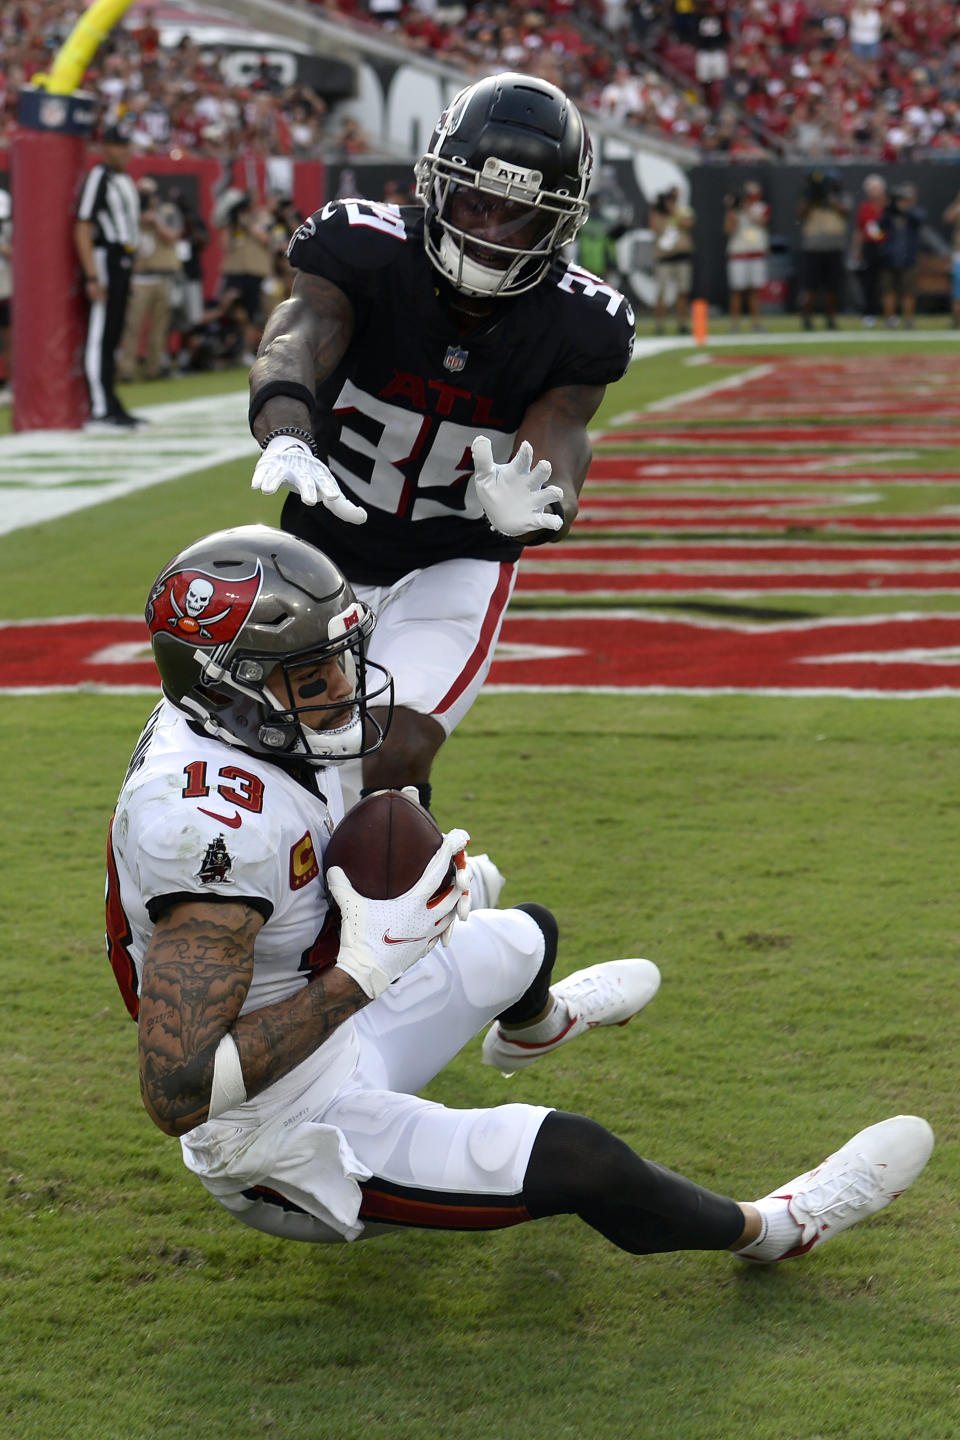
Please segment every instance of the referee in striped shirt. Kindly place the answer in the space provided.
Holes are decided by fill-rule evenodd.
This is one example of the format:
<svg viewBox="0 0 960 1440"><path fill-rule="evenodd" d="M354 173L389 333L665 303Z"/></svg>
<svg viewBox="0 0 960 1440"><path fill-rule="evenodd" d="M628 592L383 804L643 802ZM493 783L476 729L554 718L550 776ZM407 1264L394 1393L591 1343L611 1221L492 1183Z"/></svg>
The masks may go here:
<svg viewBox="0 0 960 1440"><path fill-rule="evenodd" d="M83 272L85 292L90 308L84 356L84 365L92 412L87 427L99 431L134 429L141 422L125 410L115 393L115 353L123 331L133 264L139 236L140 199L135 183L126 172L130 140L123 128L113 125L104 130L101 140L103 160L91 169L83 185L74 230L75 247Z"/></svg>

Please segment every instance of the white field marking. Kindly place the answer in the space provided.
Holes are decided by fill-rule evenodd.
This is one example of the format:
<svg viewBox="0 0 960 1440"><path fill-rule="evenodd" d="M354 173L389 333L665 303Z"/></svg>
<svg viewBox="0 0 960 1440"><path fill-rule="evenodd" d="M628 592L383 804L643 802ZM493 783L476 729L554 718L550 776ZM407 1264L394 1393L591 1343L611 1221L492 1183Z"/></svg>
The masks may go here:
<svg viewBox="0 0 960 1440"><path fill-rule="evenodd" d="M644 413L655 413L667 411L694 404L719 393L738 389L774 372L775 368L772 364L761 364L713 383L671 395L652 402L647 406Z"/></svg>
<svg viewBox="0 0 960 1440"><path fill-rule="evenodd" d="M22 432L0 438L0 535L49 520L235 459L249 457L252 471L258 448L246 425L247 393L239 391L143 408L146 421L139 430L105 435L87 434L84 430Z"/></svg>
<svg viewBox="0 0 960 1440"><path fill-rule="evenodd" d="M789 576L855 574L869 575L926 574L958 575L960 571L960 551L954 560L871 559L803 560L765 559L761 556L730 560L703 558L679 560L639 557L635 559L603 561L565 557L527 564L521 573L540 575L606 575L636 575L639 561L645 574L741 576L747 580L752 576Z"/></svg>
<svg viewBox="0 0 960 1440"><path fill-rule="evenodd" d="M532 693L620 695L625 696L669 696L705 697L735 695L790 699L805 698L828 698L906 700L921 700L960 697L960 688L942 687L913 691L862 690L827 687L768 687L704 686L700 687L655 685L649 686L572 686L541 684L524 686L486 682L478 698L482 701L484 694ZM7 690L7 694L22 693Z"/></svg>
<svg viewBox="0 0 960 1440"><path fill-rule="evenodd" d="M889 460L916 460L918 451L906 451L901 454L872 455L854 451L840 456L786 457L786 464L773 457L764 457L764 463L771 468L766 470L757 465L746 465L721 455L691 463L684 458L674 461L658 458L647 461L645 456L639 473L618 476L593 474L589 476L590 488L632 487L658 479L669 480L672 486L723 485L732 487L751 483L771 487L788 486L805 477L824 478L825 483L903 485L935 485L939 483L955 483L953 475L940 474L880 472L871 467ZM614 458L610 451L605 450L595 457L607 462ZM624 457L625 463L633 464L637 456ZM854 468L861 473L853 474L842 473Z"/></svg>
<svg viewBox="0 0 960 1440"><path fill-rule="evenodd" d="M703 486L702 496L688 491L681 497L652 493L645 491L630 496L594 497L594 504L587 498L578 513L586 517L601 518L606 514L671 515L690 518L690 522L731 512L735 515L766 514L784 514L800 506L808 506L818 510L877 503L884 497L878 492L864 491L841 494L825 491L814 494L795 494L771 496L765 493L753 496L744 493L745 487L711 487ZM695 502L699 499L704 502L703 509L698 511ZM942 507L934 514L949 513L949 507Z"/></svg>
<svg viewBox="0 0 960 1440"><path fill-rule="evenodd" d="M143 614L102 614L82 613L47 617L36 617L21 619L0 618L0 629L32 628L34 627L114 623L143 623Z"/></svg>
<svg viewBox="0 0 960 1440"><path fill-rule="evenodd" d="M496 661L509 661L564 658L568 657L585 656L590 653L580 648L505 642L501 638L496 647Z"/></svg>
<svg viewBox="0 0 960 1440"><path fill-rule="evenodd" d="M814 457L809 460L804 459L797 467L798 471L824 469L842 469L893 462L902 463L908 460L915 460L920 452L916 450L881 450L861 452L839 452L833 456ZM912 477L910 483L929 483L928 478L923 474ZM891 473L891 481L897 481L899 477ZM873 476L874 481L881 477Z"/></svg>
<svg viewBox="0 0 960 1440"><path fill-rule="evenodd" d="M622 537L624 543L642 527L661 530L665 537L681 535L687 530L695 529L700 540L757 527L758 518L749 514L738 517L729 514L711 515L702 512L693 522L685 525L683 516L667 518L655 512L646 512L617 510L591 511L581 511L583 535L588 535L590 525L607 534ZM863 517L852 515L797 515L787 510L781 518L792 526L812 532L821 531L826 535L842 537L838 543L847 543L843 527L848 526L851 534L870 534L885 540L889 534L896 535L911 527L930 526L931 516L875 516Z"/></svg>
<svg viewBox="0 0 960 1440"><path fill-rule="evenodd" d="M960 594L960 585L941 584L933 586L896 585L879 588L868 584L839 586L805 586L801 583L769 585L742 583L696 584L692 578L689 584L672 587L627 587L605 588L600 583L596 587L571 589L567 588L532 587L515 591L511 603L511 614L517 613L517 603L569 598L572 594L581 599L621 600L627 595L636 599L675 600L689 596L699 597L714 595L720 598L743 599L762 597L769 601L781 596L809 598L881 596L888 599L898 596L950 596ZM602 611L593 611L594 615L610 616L613 612L605 607ZM530 618L531 612L523 611L524 618ZM644 617L649 619L649 612L643 611Z"/></svg>
<svg viewBox="0 0 960 1440"><path fill-rule="evenodd" d="M608 436L608 431L617 429L638 421L646 414L669 409L712 395L720 391L738 387L765 374L772 373L775 368L772 364L763 364L733 376L727 376L710 385L699 387L652 402L642 410L633 410L621 413L611 418L603 428L590 432L594 440ZM700 356L695 363L706 364L709 357ZM639 358L635 349L633 360ZM666 348L677 348L667 344Z"/></svg>
<svg viewBox="0 0 960 1440"><path fill-rule="evenodd" d="M4 697L13 696L24 697L63 694L107 695L149 695L157 699L161 698L160 686L126 685L111 685L95 683L82 683L77 685L49 686L30 686L4 687L2 693Z"/></svg>
<svg viewBox="0 0 960 1440"><path fill-rule="evenodd" d="M148 642L121 642L98 649L85 659L87 664L94 665L125 665L152 660L152 645Z"/></svg>
<svg viewBox="0 0 960 1440"><path fill-rule="evenodd" d="M795 658L800 664L851 664L860 663L884 665L894 664L955 665L960 661L960 645L947 647L911 648L886 652L874 652L870 651L839 653L815 657L805 656Z"/></svg>
<svg viewBox="0 0 960 1440"><path fill-rule="evenodd" d="M697 363L708 363L711 349L745 349L754 351L767 346L802 346L876 343L876 331L854 331L782 333L772 330L750 335L718 335L710 338L702 348L690 336L637 338L634 345L632 363L676 350L695 350L701 357ZM910 332L898 331L884 332L883 341L906 345L934 340L960 342L960 332L915 330ZM613 427L624 425L641 417L646 412L633 410L615 416L607 423ZM604 433L597 430L594 435Z"/></svg>
<svg viewBox="0 0 960 1440"><path fill-rule="evenodd" d="M541 693L640 696L673 695L699 696L730 695L756 695L777 698L864 698L901 700L960 697L960 688L944 687L913 691L867 690L823 687L649 686L514 685L487 682L479 696L490 693ZM699 616L678 617L675 613L612 608L603 612L603 619L627 619L642 623L682 624L688 628L734 631L745 634L767 634L779 631L798 631L824 629L841 625L864 627L921 620L957 620L957 612L902 612L873 616L817 618L769 624L727 621ZM4 687L4 696L71 694L143 695L158 698L159 685L89 683L80 685ZM98 621L138 621L140 616L126 615L95 616L83 615L0 621L0 629ZM525 623L537 620L554 624L558 618L597 620L596 609L567 609L548 611L525 611L512 606L508 618L522 618ZM825 657L809 657L812 663ZM940 659L927 663L947 663ZM566 653L582 653L577 649Z"/></svg>
<svg viewBox="0 0 960 1440"><path fill-rule="evenodd" d="M889 558L906 564L911 552L926 550L948 552L946 559L960 561L960 540L918 537L902 543L884 538L876 541L853 539L838 541L797 540L785 537L731 537L722 535L694 541L654 537L627 541L621 538L589 537L574 534L565 539L561 554L568 559L576 559L581 550L628 549L644 561L646 551L681 550L694 559L701 549L724 549L732 552L751 551L755 554L745 558L748 564L755 558L763 560L769 552L788 550L803 560L807 555L812 560L824 557L831 564L836 554L844 554L859 558L883 560ZM556 556L544 556L545 547L530 547L523 557L523 565L556 563ZM917 564L927 564L923 556L917 556ZM772 563L779 563L775 554Z"/></svg>
<svg viewBox="0 0 960 1440"><path fill-rule="evenodd" d="M679 615L666 611L640 611L627 607L605 609L599 617L596 609L567 608L548 610L522 610L523 622L540 621L552 624L559 620L630 620L640 623L652 622L708 630L731 631L747 635L810 631L849 626L865 627L939 620L956 622L960 616L958 611L904 611L862 616L809 617L795 620L772 622L735 621L704 616ZM515 614L513 601L507 619Z"/></svg>
<svg viewBox="0 0 960 1440"><path fill-rule="evenodd" d="M688 349L708 355L712 349L742 349L754 351L768 347L807 347L819 345L831 346L847 344L875 344L878 338L875 330L853 330L782 333L772 329L761 332L743 333L735 335L712 335L704 346L698 346L691 336L637 338L634 347L634 361L675 350ZM960 343L960 334L951 330L911 331L883 331L883 343L910 345L932 341Z"/></svg>

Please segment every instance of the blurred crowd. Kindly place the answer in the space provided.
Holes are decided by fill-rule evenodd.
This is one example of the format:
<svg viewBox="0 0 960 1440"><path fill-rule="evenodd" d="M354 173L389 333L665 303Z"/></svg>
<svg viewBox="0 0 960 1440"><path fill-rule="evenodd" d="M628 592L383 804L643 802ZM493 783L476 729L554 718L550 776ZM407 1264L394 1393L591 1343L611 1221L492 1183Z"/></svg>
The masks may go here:
<svg viewBox="0 0 960 1440"><path fill-rule="evenodd" d="M797 237L793 253L774 255L771 206L757 178L731 188L722 201L729 331L737 332L746 320L755 331L765 329L764 314L793 309L805 330L814 330L820 317L825 329L837 330L840 315L858 316L864 328L914 329L919 304L948 305L952 328L960 328L960 194L932 213L921 201L917 185L909 181L890 183L879 171L865 175L856 194L849 192L837 170L820 166L806 173L796 207ZM653 309L656 333L663 333L665 317L673 317L678 333L687 333L691 300L698 290L698 269L694 243L695 215L675 186L657 196L648 219L652 234L655 294Z"/></svg>
<svg viewBox="0 0 960 1440"><path fill-rule="evenodd" d="M565 88L586 108L726 158L865 156L887 161L952 152L960 145L960 9L950 0L700 0L521 0L517 5L431 0L327 0L323 7L385 28L419 50L427 49L471 72L494 67L532 69Z"/></svg>
<svg viewBox="0 0 960 1440"><path fill-rule="evenodd" d="M263 204L250 192L231 186L220 193L212 219L222 238L220 280L213 297L205 298L200 259L210 239L210 227L175 187L163 195L153 177L144 176L136 183L140 199L140 232L123 332L117 352L117 372L120 382L162 378L171 374L253 364L268 314L290 293L293 273L286 259L286 244L302 219L288 196L278 196Z"/></svg>
<svg viewBox="0 0 960 1440"><path fill-rule="evenodd" d="M585 110L692 147L700 160L808 159L828 169L834 159L908 160L952 157L960 145L960 5L942 0L469 0L291 0L292 4L449 62L472 76L501 69L527 70L562 86ZM287 84L266 56L241 86L228 80L230 47L183 38L164 45L155 10L141 5L104 38L82 83L100 99L100 126L121 123L136 155L199 155L221 160L225 178L236 161L283 156L343 163L373 151L359 124L305 84ZM140 181L143 226L118 364L121 379L147 378L181 369L250 363L268 311L290 291L284 245L301 218L283 195L264 206L251 193L222 189L214 221L224 254L215 298L204 297L200 259L212 236L183 194ZM819 312L833 325L843 289L855 292L865 324L913 324L918 236L926 217L915 195L885 192L880 176L871 176L873 193L801 214L798 305L805 324ZM48 69L86 7L80 0L26 0L0 7L0 144L10 143L19 90ZM731 324L760 323L761 300L769 285L769 213L755 187L733 187L725 220ZM649 217L657 282L654 316L658 330L672 317L686 330L694 267L692 218L675 190L655 198ZM9 336L11 234L8 195L0 194L0 340L0 380ZM583 232L581 262L601 274L615 269L611 236L598 221ZM948 212L932 217L950 234L952 314L960 322L960 196ZM383 199L407 201L410 193L385 193Z"/></svg>
<svg viewBox="0 0 960 1440"><path fill-rule="evenodd" d="M725 37L723 76L710 93L714 110L730 105L739 118L747 116L754 133L769 150L813 159L868 157L887 162L913 158L950 157L960 145L960 10L946 0L771 0L729 0L712 6L677 0L670 37L659 48L664 64L696 76L698 31L706 12L714 12L716 26Z"/></svg>
<svg viewBox="0 0 960 1440"><path fill-rule="evenodd" d="M590 0L291 0L342 24L367 29L475 75L498 69L530 70L567 90L585 109L725 159L868 156L885 161L952 153L960 146L960 9L946 0ZM366 152L370 144L354 120L337 116L318 93L303 85L286 85L266 60L248 84L228 84L222 65L225 49L184 39L164 47L153 10L137 10L105 38L83 83L103 100L106 121L122 119L132 127L139 152L341 158ZM19 88L44 72L85 7L77 0L32 0L0 9L0 40L5 58L0 78L0 113L9 140Z"/></svg>
<svg viewBox="0 0 960 1440"><path fill-rule="evenodd" d="M154 11L136 12L105 37L83 79L83 88L99 98L101 126L121 122L130 133L136 154L187 154L226 159L279 156L339 159L365 151L368 143L354 120L346 116L334 121L323 98L307 86L284 84L275 67L264 58L257 73L244 85L229 84L222 62L231 47L200 45L186 35L173 47L163 46ZM9 143L15 126L16 99L20 89L38 74L48 74L54 56L87 6L75 0L32 0L0 7L0 45L4 57L0 78L3 131L0 143Z"/></svg>

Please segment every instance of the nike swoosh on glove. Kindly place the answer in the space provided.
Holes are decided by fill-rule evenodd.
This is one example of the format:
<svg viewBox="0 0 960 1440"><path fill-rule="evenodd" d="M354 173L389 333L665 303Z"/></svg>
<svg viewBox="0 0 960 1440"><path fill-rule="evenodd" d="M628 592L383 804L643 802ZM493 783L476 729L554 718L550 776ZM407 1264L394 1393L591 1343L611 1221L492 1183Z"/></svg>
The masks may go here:
<svg viewBox="0 0 960 1440"><path fill-rule="evenodd" d="M340 948L336 963L373 999L442 940L446 942L454 923L469 905L465 851L470 836L463 829L454 829L443 836L441 844L416 883L403 895L390 899L370 899L354 889L341 866L331 866L326 877L328 890L341 915ZM454 865L454 879L445 884L452 861Z"/></svg>
<svg viewBox="0 0 960 1440"><path fill-rule="evenodd" d="M559 486L547 484L552 472L551 462L542 459L531 469L533 455L532 446L526 441L522 442L512 460L506 464L495 464L491 442L487 436L478 436L472 441L471 450L474 463L474 481L477 494L490 525L504 535L515 537L535 529L560 530L564 519L549 509L553 503L562 501L563 493Z"/></svg>
<svg viewBox="0 0 960 1440"><path fill-rule="evenodd" d="M252 488L266 495L273 495L283 485L299 496L303 503L312 506L320 503L340 519L353 524L363 523L367 517L366 510L350 501L343 493L330 469L314 455L307 444L293 436L280 435L271 440L264 450L255 468L251 482Z"/></svg>

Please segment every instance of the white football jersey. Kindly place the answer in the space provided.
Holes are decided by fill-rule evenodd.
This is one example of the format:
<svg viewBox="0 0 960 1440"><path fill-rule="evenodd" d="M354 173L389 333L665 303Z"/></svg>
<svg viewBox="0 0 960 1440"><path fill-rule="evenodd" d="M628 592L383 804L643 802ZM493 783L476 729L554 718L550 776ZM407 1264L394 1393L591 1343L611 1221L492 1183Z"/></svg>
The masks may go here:
<svg viewBox="0 0 960 1440"><path fill-rule="evenodd" d="M311 973L335 961L338 946L322 872L322 855L330 833L343 814L339 777L333 767L316 771L319 794L314 794L282 768L195 732L181 712L164 700L151 716L138 744L116 806L108 849L107 944L116 977L130 1014L137 1015L143 957L157 916L171 897L203 899L216 897L249 903L266 918L256 938L253 978L241 1014L284 999L307 983Z"/></svg>

